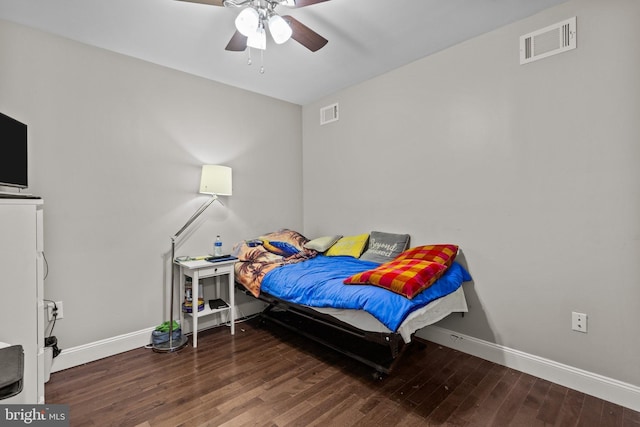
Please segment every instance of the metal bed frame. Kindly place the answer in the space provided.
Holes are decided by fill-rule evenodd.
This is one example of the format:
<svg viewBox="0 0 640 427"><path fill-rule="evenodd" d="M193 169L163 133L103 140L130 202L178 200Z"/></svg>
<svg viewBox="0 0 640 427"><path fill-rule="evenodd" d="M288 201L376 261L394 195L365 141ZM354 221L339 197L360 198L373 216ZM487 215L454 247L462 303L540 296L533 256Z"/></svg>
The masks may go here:
<svg viewBox="0 0 640 427"><path fill-rule="evenodd" d="M258 299L268 304L261 314L261 318L265 323L270 321L304 336L369 366L376 370L372 374L375 379L382 379L384 375L391 373L397 361L403 354L410 344L406 344L399 333L386 333L365 331L326 314L317 311L305 306L285 301L262 291ZM241 286L237 286L247 294L253 296Z"/></svg>

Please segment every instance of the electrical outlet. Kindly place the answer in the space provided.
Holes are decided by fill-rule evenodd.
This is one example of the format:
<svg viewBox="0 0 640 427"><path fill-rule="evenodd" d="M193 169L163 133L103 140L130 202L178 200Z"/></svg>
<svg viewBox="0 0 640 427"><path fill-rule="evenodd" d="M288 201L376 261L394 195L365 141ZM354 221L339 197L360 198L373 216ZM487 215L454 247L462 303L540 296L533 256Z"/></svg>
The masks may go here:
<svg viewBox="0 0 640 427"><path fill-rule="evenodd" d="M46 300L45 305L46 303L47 319L48 321L52 321L54 317L53 318L53 313L54 303Z"/></svg>
<svg viewBox="0 0 640 427"><path fill-rule="evenodd" d="M58 301L56 302L57 310L57 320L59 320L63 318L64 317L63 310L63 303L62 301Z"/></svg>
<svg viewBox="0 0 640 427"><path fill-rule="evenodd" d="M52 302L47 302L47 313L48 321L53 321L54 319L59 320L63 318L63 305L62 301L56 301L55 304Z"/></svg>
<svg viewBox="0 0 640 427"><path fill-rule="evenodd" d="M572 329L575 331L584 332L582 333L587 333L587 314L575 312L572 312Z"/></svg>

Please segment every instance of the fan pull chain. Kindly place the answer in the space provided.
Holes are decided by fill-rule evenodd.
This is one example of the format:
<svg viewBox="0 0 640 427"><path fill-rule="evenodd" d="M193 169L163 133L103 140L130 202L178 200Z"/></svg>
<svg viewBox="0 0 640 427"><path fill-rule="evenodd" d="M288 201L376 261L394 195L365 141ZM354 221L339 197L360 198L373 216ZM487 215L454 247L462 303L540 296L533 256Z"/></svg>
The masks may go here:
<svg viewBox="0 0 640 427"><path fill-rule="evenodd" d="M259 69L260 74L264 74L265 73L264 60L264 50L260 50L261 60L261 64L260 71ZM252 65L251 49L250 47L246 50L248 50L248 54L247 65L250 66Z"/></svg>

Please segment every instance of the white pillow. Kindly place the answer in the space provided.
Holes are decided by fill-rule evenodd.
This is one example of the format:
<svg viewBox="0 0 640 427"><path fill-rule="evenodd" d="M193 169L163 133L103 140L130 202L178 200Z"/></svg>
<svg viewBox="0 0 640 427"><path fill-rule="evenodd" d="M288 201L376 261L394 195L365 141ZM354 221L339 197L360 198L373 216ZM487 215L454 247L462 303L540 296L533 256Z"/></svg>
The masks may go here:
<svg viewBox="0 0 640 427"><path fill-rule="evenodd" d="M325 236L321 237L311 240L304 244L304 248L315 250L318 252L324 252L328 250L332 246L343 236L341 235L334 235L332 236Z"/></svg>

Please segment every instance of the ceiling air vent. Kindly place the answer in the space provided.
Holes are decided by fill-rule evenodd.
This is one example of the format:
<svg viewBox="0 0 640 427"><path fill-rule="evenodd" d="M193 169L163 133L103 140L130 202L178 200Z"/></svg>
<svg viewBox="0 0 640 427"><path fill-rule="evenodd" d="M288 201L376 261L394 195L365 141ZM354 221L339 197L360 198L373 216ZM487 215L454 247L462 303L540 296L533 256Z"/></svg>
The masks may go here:
<svg viewBox="0 0 640 427"><path fill-rule="evenodd" d="M320 124L322 125L330 123L339 120L338 107L338 103L336 103L331 105L324 107L320 109Z"/></svg>
<svg viewBox="0 0 640 427"><path fill-rule="evenodd" d="M520 37L520 65L524 64L576 48L576 40L577 36L576 29L576 16L567 20L527 34Z"/></svg>

